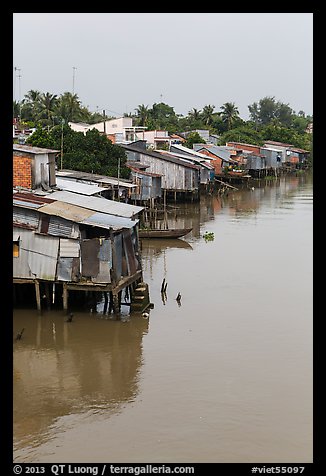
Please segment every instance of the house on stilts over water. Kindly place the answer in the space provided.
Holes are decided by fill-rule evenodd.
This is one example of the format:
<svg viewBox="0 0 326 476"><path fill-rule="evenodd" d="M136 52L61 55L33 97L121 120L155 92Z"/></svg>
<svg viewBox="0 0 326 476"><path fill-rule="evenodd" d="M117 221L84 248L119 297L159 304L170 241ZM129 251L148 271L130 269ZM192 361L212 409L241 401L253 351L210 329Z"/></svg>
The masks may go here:
<svg viewBox="0 0 326 476"><path fill-rule="evenodd" d="M98 195L99 188L95 185L81 188L79 193L60 189L56 183L55 161L59 151L56 150L13 144L13 275L14 289L16 296L23 294L22 287L33 286L38 310L41 311L44 302L48 308L60 302L66 312L69 307L69 299L82 292L82 297L91 296L96 299L99 292L104 300L104 309L109 308L109 312L120 313L121 297L124 292L123 304L130 305L131 312L145 309L149 304L148 286L143 282L138 233L138 214L142 211L143 207L106 199Z"/></svg>

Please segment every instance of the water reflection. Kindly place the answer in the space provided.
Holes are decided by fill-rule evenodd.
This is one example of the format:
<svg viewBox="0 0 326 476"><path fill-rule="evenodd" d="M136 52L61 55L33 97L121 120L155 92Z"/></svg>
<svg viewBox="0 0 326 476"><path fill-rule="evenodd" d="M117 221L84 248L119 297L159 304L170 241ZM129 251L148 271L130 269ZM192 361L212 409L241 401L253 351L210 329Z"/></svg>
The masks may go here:
<svg viewBox="0 0 326 476"><path fill-rule="evenodd" d="M14 342L14 430L16 449L31 442L35 443L46 439L49 428L59 417L75 413L111 414L119 412L122 403L133 401L138 392L138 383L142 357L142 338L148 331L149 321L137 315L127 322L115 321L80 313L74 315L74 321L68 324L62 312L48 312L41 316L30 310L16 310L14 317L15 332L24 327L25 331L22 340Z"/></svg>
<svg viewBox="0 0 326 476"><path fill-rule="evenodd" d="M14 416L15 458L22 461L133 462L310 462L312 458L312 196L311 177L307 174L283 178L270 182L264 181L222 196L203 196L198 204L179 204L168 213L169 227L193 227L191 234L177 240L141 240L144 281L149 284L151 301L154 305L148 320L134 314L124 321L114 320L102 314L75 312L73 323L66 323L62 312L49 312L39 317L35 311L21 309L14 312L14 336L24 327L23 339L14 342ZM214 240L206 242L203 236L206 231L214 232ZM165 295L161 293L163 279L167 287ZM176 300L179 291L182 296L180 302Z"/></svg>

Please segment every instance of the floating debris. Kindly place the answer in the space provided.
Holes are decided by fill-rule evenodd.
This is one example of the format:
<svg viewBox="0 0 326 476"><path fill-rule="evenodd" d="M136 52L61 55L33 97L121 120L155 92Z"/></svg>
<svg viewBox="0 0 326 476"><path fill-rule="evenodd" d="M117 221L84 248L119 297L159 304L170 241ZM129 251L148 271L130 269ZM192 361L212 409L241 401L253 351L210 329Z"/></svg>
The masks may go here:
<svg viewBox="0 0 326 476"><path fill-rule="evenodd" d="M207 243L207 241L213 241L214 239L214 233L212 232L208 232L206 231L203 236L203 237Z"/></svg>
<svg viewBox="0 0 326 476"><path fill-rule="evenodd" d="M21 340L23 333L25 329L24 327L21 331L21 332L18 333L16 337L16 340Z"/></svg>

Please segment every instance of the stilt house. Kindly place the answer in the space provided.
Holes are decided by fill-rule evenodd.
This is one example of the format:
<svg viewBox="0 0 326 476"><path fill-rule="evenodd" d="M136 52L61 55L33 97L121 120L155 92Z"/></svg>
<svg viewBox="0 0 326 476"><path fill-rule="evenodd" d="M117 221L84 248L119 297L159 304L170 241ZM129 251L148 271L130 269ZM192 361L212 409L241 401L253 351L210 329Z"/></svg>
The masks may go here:
<svg viewBox="0 0 326 476"><path fill-rule="evenodd" d="M90 196L59 189L55 181L55 157L58 151L33 147L13 145L14 176L13 205L13 272L14 284L35 284L37 306L41 310L41 295L49 295L49 288L51 284L51 294L58 290L63 296L63 308L68 310L68 291L91 291L109 293L113 311L119 312L121 294L123 290L133 291L135 286L142 281L142 271L139 253L138 228L138 213L144 209L142 207L110 200L100 197Z"/></svg>

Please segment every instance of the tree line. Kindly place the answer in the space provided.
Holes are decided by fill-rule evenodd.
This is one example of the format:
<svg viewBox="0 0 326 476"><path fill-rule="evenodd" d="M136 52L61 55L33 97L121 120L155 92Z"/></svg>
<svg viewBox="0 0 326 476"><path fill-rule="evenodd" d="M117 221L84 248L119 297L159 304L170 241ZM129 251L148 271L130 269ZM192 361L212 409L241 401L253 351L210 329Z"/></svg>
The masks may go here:
<svg viewBox="0 0 326 476"><path fill-rule="evenodd" d="M275 97L265 97L249 105L249 120L241 119L236 103L226 102L217 111L214 105L208 104L201 109L191 108L186 116L176 114L173 107L164 103L154 103L151 107L141 104L131 113L125 113L124 116L131 117L134 125L144 126L149 130L166 130L171 134L180 134L202 129L208 129L211 135L215 135L220 145L233 141L262 145L267 140L271 140L293 144L295 146L312 152L312 135L306 132L308 124L313 122L313 117L305 114L304 111L295 112L289 105L276 100ZM75 133L68 127L68 122L83 122L91 124L114 118L103 113L91 111L83 105L77 94L66 92L60 96L31 89L24 97L22 101L13 103L13 115L19 123L31 127L36 127L37 131L31 136L29 142L36 146L61 148L63 143L64 167L108 175L117 176L117 161L119 161L121 177L127 178L128 170L124 167L125 153L121 147L112 145L110 141L93 130L88 132L85 137L82 133ZM198 136L190 134L185 145L191 147L194 140L198 141ZM109 152L113 162L108 166L105 156ZM82 146L82 154L77 153ZM99 151L103 152L103 158Z"/></svg>

